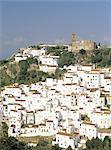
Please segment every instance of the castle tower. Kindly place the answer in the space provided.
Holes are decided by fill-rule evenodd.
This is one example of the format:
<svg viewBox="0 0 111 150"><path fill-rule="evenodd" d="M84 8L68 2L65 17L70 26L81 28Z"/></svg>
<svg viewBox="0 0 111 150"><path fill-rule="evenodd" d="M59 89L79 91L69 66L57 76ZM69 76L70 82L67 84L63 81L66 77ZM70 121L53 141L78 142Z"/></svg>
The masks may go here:
<svg viewBox="0 0 111 150"><path fill-rule="evenodd" d="M88 51L88 50L92 50L96 48L96 46L95 42L94 42L90 40L78 40L75 33L72 33L72 51L75 52L76 51L77 53L80 49L84 49Z"/></svg>
<svg viewBox="0 0 111 150"><path fill-rule="evenodd" d="M74 32L72 35L72 49L76 49L76 34Z"/></svg>

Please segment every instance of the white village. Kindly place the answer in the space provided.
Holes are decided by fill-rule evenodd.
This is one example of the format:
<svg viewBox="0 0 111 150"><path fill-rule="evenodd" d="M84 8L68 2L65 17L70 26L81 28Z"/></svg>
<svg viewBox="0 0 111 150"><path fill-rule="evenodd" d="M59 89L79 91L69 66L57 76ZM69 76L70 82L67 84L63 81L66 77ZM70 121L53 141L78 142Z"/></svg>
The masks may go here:
<svg viewBox="0 0 111 150"><path fill-rule="evenodd" d="M97 137L102 140L107 136L111 137L111 68L98 68L93 64L86 64L80 65L76 64L74 65L65 66L59 69L66 69L64 74L61 79L54 79L50 77L44 81L40 81L36 83L26 84L20 84L15 83L4 87L1 92L1 97L2 101L0 104L0 112L3 121L7 123L8 127L8 136L17 137L29 137L44 136L53 138L52 145L58 144L60 148L67 149L70 145L73 150L77 150L82 147L85 148L87 140ZM29 57L37 57L39 64L39 69L44 72L54 73L58 66L58 60L59 56L53 56L49 54L47 55L43 44L40 50L36 50L29 48L25 48L20 50L14 57L14 62L20 62L21 60L25 60ZM30 145L36 145L36 143L31 142ZM70 46L67 48L70 49Z"/></svg>

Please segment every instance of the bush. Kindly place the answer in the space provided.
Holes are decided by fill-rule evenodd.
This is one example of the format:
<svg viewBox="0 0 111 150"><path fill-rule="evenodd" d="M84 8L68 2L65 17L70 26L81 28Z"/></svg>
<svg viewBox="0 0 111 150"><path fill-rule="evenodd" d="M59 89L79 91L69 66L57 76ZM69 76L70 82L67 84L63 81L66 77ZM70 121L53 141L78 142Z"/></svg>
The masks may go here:
<svg viewBox="0 0 111 150"><path fill-rule="evenodd" d="M98 138L94 139L96 138L92 138L91 140L87 140L86 145L86 149L84 150L110 150L111 148L111 139L110 138L106 136L103 141Z"/></svg>
<svg viewBox="0 0 111 150"><path fill-rule="evenodd" d="M37 58L32 57L28 57L30 58L27 58L27 61L29 65L32 64L38 64L38 62Z"/></svg>
<svg viewBox="0 0 111 150"><path fill-rule="evenodd" d="M78 52L82 55L85 55L86 54L86 50L82 49Z"/></svg>
<svg viewBox="0 0 111 150"><path fill-rule="evenodd" d="M64 65L68 66L72 64L73 66L75 62L75 57L74 53L66 51L63 51L61 54L59 59L58 62L59 67L63 67Z"/></svg>
<svg viewBox="0 0 111 150"><path fill-rule="evenodd" d="M8 63L8 60L0 60L0 66L2 65L6 65L4 64Z"/></svg>
<svg viewBox="0 0 111 150"><path fill-rule="evenodd" d="M98 66L103 67L111 66L111 48L106 48L104 49L94 50L92 55L91 56L91 61L92 63L96 63Z"/></svg>

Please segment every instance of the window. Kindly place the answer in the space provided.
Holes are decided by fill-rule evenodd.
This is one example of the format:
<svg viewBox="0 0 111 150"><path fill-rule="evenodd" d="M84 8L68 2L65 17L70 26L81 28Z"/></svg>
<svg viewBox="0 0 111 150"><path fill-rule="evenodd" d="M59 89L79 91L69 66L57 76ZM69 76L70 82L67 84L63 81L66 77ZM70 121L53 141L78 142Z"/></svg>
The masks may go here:
<svg viewBox="0 0 111 150"><path fill-rule="evenodd" d="M12 133L15 133L15 129L14 127Z"/></svg>

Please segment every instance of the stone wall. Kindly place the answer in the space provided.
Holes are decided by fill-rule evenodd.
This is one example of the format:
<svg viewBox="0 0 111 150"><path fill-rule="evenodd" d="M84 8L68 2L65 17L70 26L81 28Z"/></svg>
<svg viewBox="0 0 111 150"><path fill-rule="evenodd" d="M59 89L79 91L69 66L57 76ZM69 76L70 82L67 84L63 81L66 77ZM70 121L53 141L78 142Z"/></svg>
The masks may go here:
<svg viewBox="0 0 111 150"><path fill-rule="evenodd" d="M76 39L76 35L74 32L72 35L72 51L80 51L78 50L83 49L89 51L87 50L92 50L96 48L96 46L95 42L94 42L90 40L78 40Z"/></svg>

